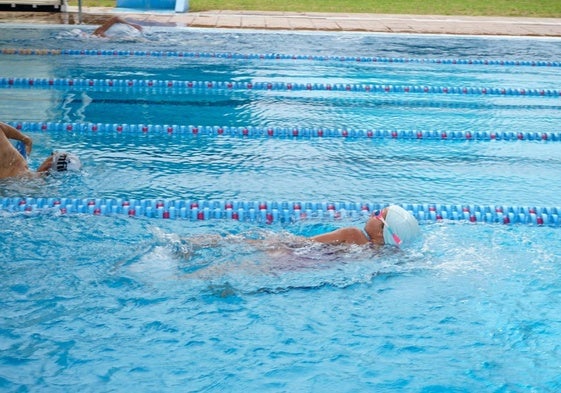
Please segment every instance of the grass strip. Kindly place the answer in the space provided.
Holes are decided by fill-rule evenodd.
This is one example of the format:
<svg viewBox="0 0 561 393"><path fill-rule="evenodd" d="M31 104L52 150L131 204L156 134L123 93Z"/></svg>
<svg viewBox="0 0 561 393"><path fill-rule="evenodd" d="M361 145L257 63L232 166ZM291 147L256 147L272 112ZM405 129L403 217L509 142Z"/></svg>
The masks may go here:
<svg viewBox="0 0 561 393"><path fill-rule="evenodd" d="M439 0L330 0L287 0L281 1L259 0L190 0L189 11L194 12L212 10L263 11L350 13L405 14L428 15L495 16L542 17L561 17L561 0L553 0ZM116 7L116 0L83 0L82 5L89 7ZM77 0L70 0L69 5L77 5Z"/></svg>

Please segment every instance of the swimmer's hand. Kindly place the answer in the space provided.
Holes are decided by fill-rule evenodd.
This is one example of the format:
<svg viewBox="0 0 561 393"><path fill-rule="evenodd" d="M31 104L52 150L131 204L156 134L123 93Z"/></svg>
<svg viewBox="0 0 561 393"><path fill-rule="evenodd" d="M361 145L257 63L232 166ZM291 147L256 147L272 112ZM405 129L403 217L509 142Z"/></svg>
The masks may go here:
<svg viewBox="0 0 561 393"><path fill-rule="evenodd" d="M24 143L27 157L29 157L31 153L32 149L32 140L30 137L26 136L23 137L22 142Z"/></svg>
<svg viewBox="0 0 561 393"><path fill-rule="evenodd" d="M138 25L139 24L129 23L129 25L141 32L143 31L142 26Z"/></svg>

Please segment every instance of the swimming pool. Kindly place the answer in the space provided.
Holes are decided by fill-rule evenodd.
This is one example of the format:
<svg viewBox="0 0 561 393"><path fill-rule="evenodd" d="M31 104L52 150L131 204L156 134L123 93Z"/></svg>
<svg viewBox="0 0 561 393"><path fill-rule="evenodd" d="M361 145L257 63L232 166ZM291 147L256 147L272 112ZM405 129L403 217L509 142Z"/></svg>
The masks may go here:
<svg viewBox="0 0 561 393"><path fill-rule="evenodd" d="M134 387L141 391L489 391L557 391L561 385L559 335L560 247L558 220L539 225L524 212L525 221L504 225L502 220L471 219L461 209L486 206L558 208L561 159L559 152L559 39L384 35L348 33L295 33L153 28L145 42L121 42L81 38L64 26L32 28L3 25L0 40L0 119L29 130L34 139L33 168L54 148L76 152L83 160L85 171L28 183L4 180L0 186L2 224L0 366L0 386L7 391L122 391ZM423 241L407 250L331 249L295 246L292 238L364 222L363 203L447 208L460 216L422 220ZM157 206L131 217L128 209L133 201L189 201L167 220ZM323 204L347 205L343 213L293 215L294 206L322 208ZM24 207L39 202L63 202L68 211ZM270 207L279 206L277 220L260 220L260 205ZM221 209L234 202L247 219L229 219ZM220 219L213 218L214 210L197 210L212 201L220 206ZM283 219L283 203L290 207L291 217ZM93 213L104 202L104 214Z"/></svg>

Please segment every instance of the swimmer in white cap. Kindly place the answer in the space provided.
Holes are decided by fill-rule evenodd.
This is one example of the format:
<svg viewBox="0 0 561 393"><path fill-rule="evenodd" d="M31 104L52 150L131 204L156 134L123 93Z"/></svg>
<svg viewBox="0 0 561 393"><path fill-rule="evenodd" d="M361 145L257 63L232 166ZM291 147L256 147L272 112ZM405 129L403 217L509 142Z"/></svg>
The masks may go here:
<svg viewBox="0 0 561 393"><path fill-rule="evenodd" d="M81 169L82 165L79 159L76 155L70 153L62 152L53 152L51 155L50 166L47 170L54 172L73 171L77 171ZM46 163L47 167L49 161L47 158Z"/></svg>
<svg viewBox="0 0 561 393"><path fill-rule="evenodd" d="M331 232L312 237L311 240L324 243L335 244L341 244L341 243L362 245L369 244L384 245L384 244L400 246L410 243L421 235L418 223L413 215L401 207L396 205L391 205L374 214L368 219L363 230L356 227L349 227L341 228Z"/></svg>
<svg viewBox="0 0 561 393"><path fill-rule="evenodd" d="M32 152L32 139L10 125L0 122L0 179L4 178L19 177L31 177L56 171L80 170L81 166L80 160L74 154L55 152L45 159L36 172L30 171L28 165L26 157ZM10 139L21 142L25 148L21 153L11 144Z"/></svg>

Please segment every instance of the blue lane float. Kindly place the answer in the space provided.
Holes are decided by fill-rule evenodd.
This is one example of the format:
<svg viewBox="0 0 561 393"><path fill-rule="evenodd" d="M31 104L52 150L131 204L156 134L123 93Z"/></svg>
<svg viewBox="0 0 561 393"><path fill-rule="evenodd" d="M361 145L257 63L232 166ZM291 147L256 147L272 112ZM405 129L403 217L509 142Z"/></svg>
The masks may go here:
<svg viewBox="0 0 561 393"><path fill-rule="evenodd" d="M96 123L54 122L6 122L10 125L24 132L46 132L130 134L165 134L198 137L223 137L300 139L323 138L378 139L398 139L466 141L533 141L556 142L561 141L561 132L513 131L457 131L417 130L359 129L350 127L328 128L291 127L221 126L146 124Z"/></svg>
<svg viewBox="0 0 561 393"><path fill-rule="evenodd" d="M281 82L251 82L229 81L199 81L139 79L94 79L72 78L20 78L0 77L0 88L9 88L62 89L66 90L75 89L93 91L119 91L150 92L155 90L164 92L175 91L181 92L222 91L236 90L249 91L311 91L381 93L430 94L494 96L554 97L561 97L561 90L555 89L480 87L458 86L397 85L364 84L354 83L303 83Z"/></svg>
<svg viewBox="0 0 561 393"><path fill-rule="evenodd" d="M273 53L248 53L214 52L166 51L114 50L86 49L39 49L17 48L6 48L0 50L0 54L5 55L65 56L100 56L153 57L186 58L214 58L240 60L292 60L348 62L355 63L408 64L472 65L550 67L561 67L561 62L553 61L519 60L496 59L428 58L411 58L368 56L305 55Z"/></svg>
<svg viewBox="0 0 561 393"><path fill-rule="evenodd" d="M137 199L115 198L36 198L14 197L0 199L0 212L4 215L29 215L48 214L71 215L114 216L143 217L161 219L201 221L208 220L233 220L268 224L279 223L290 223L304 220L329 221L351 218L366 218L375 211L384 208L386 204L367 202L347 202L273 201L203 200ZM464 221L474 223L519 224L561 227L561 207L512 206L498 205L422 204L402 204L401 206L412 213L422 223L445 221Z"/></svg>

